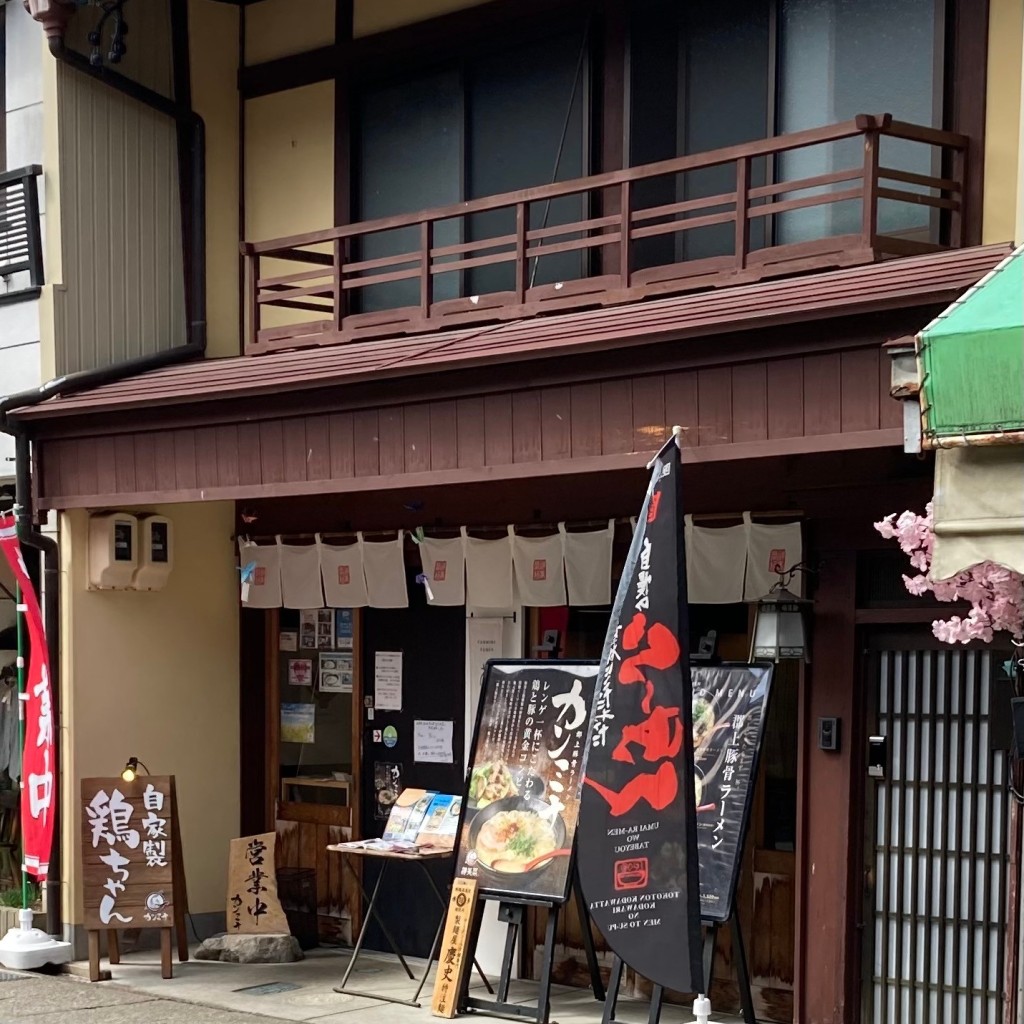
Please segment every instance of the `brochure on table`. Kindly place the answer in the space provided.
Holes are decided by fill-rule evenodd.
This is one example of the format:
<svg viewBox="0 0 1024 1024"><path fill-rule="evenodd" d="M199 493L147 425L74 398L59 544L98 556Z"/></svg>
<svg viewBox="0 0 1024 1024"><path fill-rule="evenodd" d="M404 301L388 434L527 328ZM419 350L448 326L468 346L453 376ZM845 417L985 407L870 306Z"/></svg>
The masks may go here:
<svg viewBox="0 0 1024 1024"><path fill-rule="evenodd" d="M340 844L343 848L411 853L454 849L462 802L461 796L419 789L404 789L392 807L382 838Z"/></svg>

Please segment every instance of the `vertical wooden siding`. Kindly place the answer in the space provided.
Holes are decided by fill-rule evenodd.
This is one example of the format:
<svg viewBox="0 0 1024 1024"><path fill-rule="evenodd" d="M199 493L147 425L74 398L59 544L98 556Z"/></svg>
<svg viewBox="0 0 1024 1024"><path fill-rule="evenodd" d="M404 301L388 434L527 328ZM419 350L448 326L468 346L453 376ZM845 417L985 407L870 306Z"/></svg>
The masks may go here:
<svg viewBox="0 0 1024 1024"><path fill-rule="evenodd" d="M571 473L571 460L649 452L657 448L675 423L682 426L685 446L702 449L899 427L901 410L888 396L888 369L876 349L869 348L731 366L692 370L368 409L163 431L143 431L115 436L114 441L85 437L44 443L41 504L89 504L91 499L176 500L233 496L286 494L293 485L309 493L309 483L358 480L371 490L379 480L412 474L483 471L557 463Z"/></svg>
<svg viewBox="0 0 1024 1024"><path fill-rule="evenodd" d="M62 279L54 290L55 366L58 375L112 364L185 344L186 334L176 130L173 120L59 62L57 69L61 263Z"/></svg>

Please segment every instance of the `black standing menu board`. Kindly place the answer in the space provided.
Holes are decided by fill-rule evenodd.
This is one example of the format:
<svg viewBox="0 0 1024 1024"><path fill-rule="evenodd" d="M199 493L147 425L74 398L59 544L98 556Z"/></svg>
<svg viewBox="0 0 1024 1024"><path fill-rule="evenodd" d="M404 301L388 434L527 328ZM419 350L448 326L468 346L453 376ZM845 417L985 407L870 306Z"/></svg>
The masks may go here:
<svg viewBox="0 0 1024 1024"><path fill-rule="evenodd" d="M486 666L472 748L456 858L456 877L476 878L480 892L532 898L561 903L568 898L572 855L578 817L583 766L599 663L550 660L544 661L491 661Z"/></svg>
<svg viewBox="0 0 1024 1024"><path fill-rule="evenodd" d="M694 748L701 916L706 921L725 921L730 917L760 752L772 672L771 664L726 664L692 669Z"/></svg>

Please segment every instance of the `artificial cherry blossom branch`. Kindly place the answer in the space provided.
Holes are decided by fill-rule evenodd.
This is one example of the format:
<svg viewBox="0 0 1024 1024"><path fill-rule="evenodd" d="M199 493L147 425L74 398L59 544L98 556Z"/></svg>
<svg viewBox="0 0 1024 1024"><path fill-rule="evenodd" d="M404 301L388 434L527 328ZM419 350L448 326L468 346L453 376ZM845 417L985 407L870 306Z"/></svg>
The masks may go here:
<svg viewBox="0 0 1024 1024"><path fill-rule="evenodd" d="M1024 639L1024 575L992 562L979 563L948 580L932 580L929 575L934 549L933 509L930 502L923 517L907 510L898 516L894 513L873 525L885 539L896 539L919 575L902 577L907 590L916 597L931 591L940 602L969 601L972 607L967 617L954 616L933 622L933 634L945 643L968 643L973 640L991 641L996 631L1007 631L1016 639Z"/></svg>

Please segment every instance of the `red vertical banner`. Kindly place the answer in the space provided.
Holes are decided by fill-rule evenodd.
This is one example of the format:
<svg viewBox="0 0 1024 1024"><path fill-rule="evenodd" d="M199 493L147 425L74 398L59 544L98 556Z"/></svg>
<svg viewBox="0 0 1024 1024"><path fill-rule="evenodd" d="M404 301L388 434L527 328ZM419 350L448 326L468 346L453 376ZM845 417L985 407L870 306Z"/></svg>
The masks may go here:
<svg viewBox="0 0 1024 1024"><path fill-rule="evenodd" d="M674 440L658 455L617 593L602 656L587 752L577 851L580 879L590 913L614 953L643 977L672 991L700 993L704 988L701 951L691 679L688 652L688 618L679 450Z"/></svg>
<svg viewBox="0 0 1024 1024"><path fill-rule="evenodd" d="M21 708L25 723L21 778L21 817L23 860L26 870L40 881L46 880L53 835L54 817L56 813L54 727L48 653L44 624L38 600L23 559L14 516L4 514L0 519L0 546L18 584L30 649Z"/></svg>

